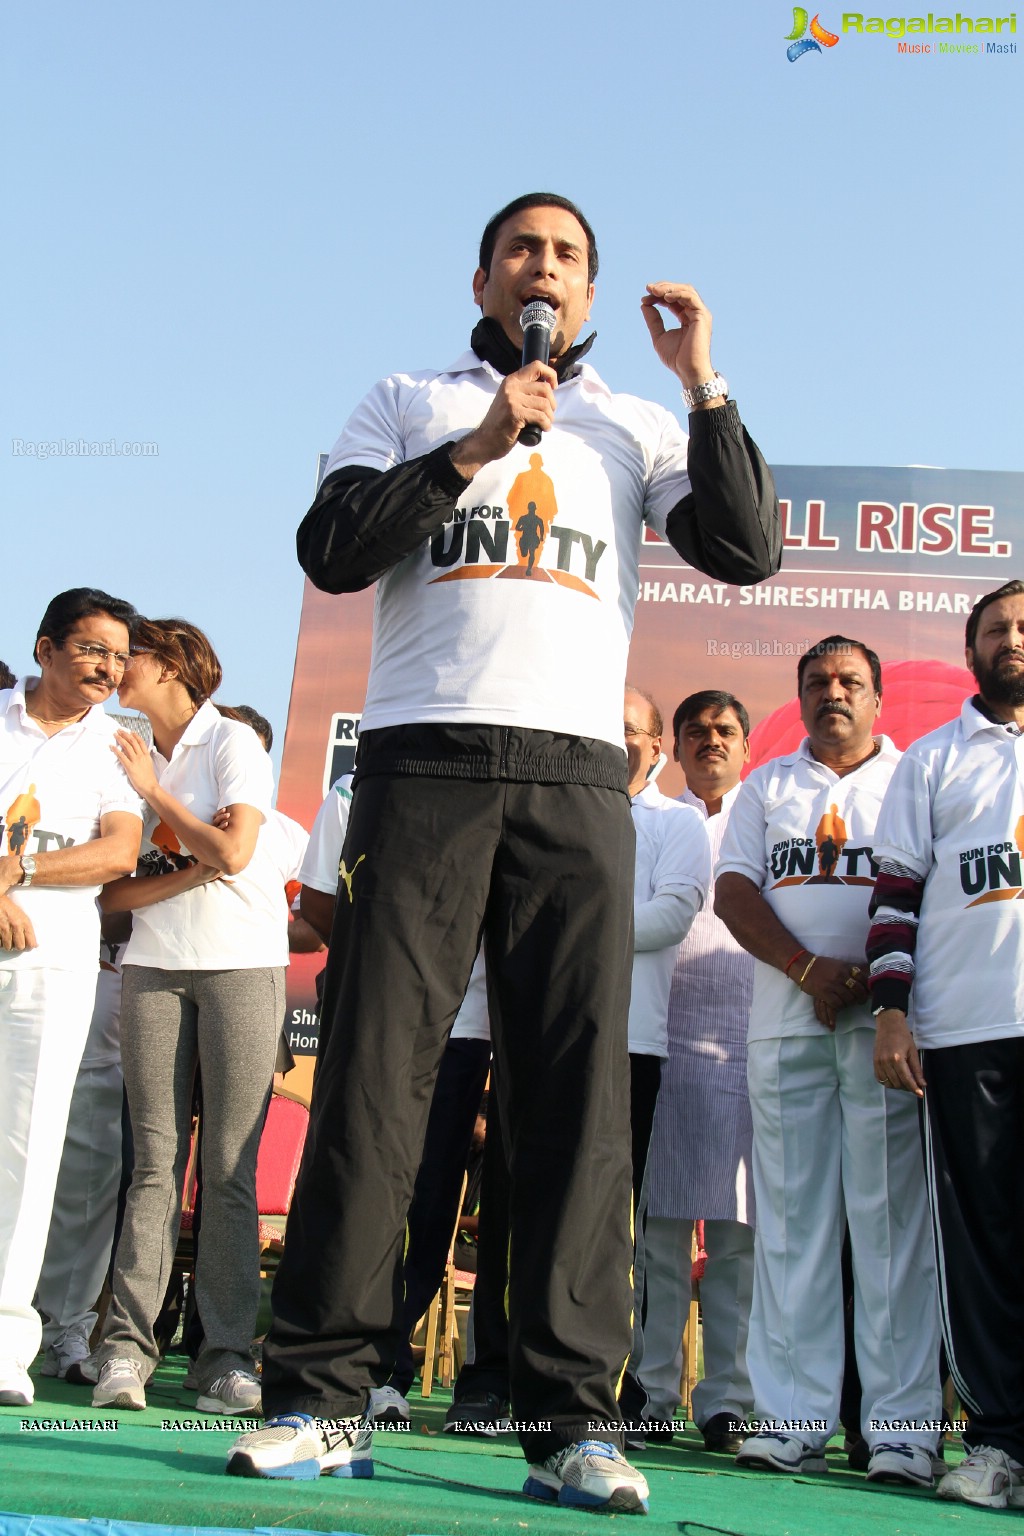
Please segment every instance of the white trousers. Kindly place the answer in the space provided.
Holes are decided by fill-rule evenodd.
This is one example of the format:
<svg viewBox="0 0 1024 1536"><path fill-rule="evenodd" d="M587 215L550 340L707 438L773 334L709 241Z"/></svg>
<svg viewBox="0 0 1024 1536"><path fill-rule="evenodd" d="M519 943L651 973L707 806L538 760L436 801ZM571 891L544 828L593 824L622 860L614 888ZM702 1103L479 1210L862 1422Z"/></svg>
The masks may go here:
<svg viewBox="0 0 1024 1536"><path fill-rule="evenodd" d="M858 1028L832 1034L751 1041L748 1047L748 1078L754 1130L753 1168L757 1213L754 1292L747 1356L757 1418L824 1422L823 1430L801 1430L801 1439L823 1446L836 1430L844 1362L844 1330L841 1266L844 1208L850 1231L854 1276L855 1345L862 1386L862 1432L870 1447L889 1439L935 1447L935 1431L902 1428L903 1423L941 1419L937 1293L916 1102L911 1095L882 1088L873 1074L874 1030Z"/></svg>
<svg viewBox="0 0 1024 1536"><path fill-rule="evenodd" d="M88 1336L97 1322L94 1307L110 1263L121 1171L123 1079L120 1058L110 1059L110 1043L118 1038L121 990L121 974L101 968L86 1048L74 1086L43 1263L34 1303L44 1318L42 1341L46 1348L72 1327Z"/></svg>
<svg viewBox="0 0 1024 1536"><path fill-rule="evenodd" d="M32 1301L43 1259L72 1093L92 1014L97 973L40 968L0 969L0 1274L0 1360L28 1365L40 1348L41 1323Z"/></svg>
<svg viewBox="0 0 1024 1536"><path fill-rule="evenodd" d="M753 1399L745 1360L754 1271L754 1232L748 1225L732 1220L705 1220L706 1265L700 1288L705 1373L693 1392L693 1417L700 1429L716 1414L726 1412L739 1419L749 1417ZM680 1385L683 1366L682 1338L691 1299L691 1248L693 1221L647 1217L645 1240L647 1300L640 1379L649 1396L648 1417L654 1420L671 1419L680 1403Z"/></svg>

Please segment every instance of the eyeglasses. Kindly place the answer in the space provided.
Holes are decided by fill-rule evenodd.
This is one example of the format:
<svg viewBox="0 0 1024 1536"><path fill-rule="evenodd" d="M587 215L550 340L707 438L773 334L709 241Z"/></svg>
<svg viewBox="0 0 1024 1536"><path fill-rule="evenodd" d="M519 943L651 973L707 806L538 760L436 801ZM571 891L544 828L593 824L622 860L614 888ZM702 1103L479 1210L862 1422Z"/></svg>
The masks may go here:
<svg viewBox="0 0 1024 1536"><path fill-rule="evenodd" d="M625 739L630 740L640 736L648 736L652 738L656 737L658 733L634 725L629 723L624 723L623 728L623 732Z"/></svg>
<svg viewBox="0 0 1024 1536"><path fill-rule="evenodd" d="M135 657L129 653L117 652L98 644L73 641L54 641L56 648L64 648L70 644L78 654L76 659L91 662L114 663L124 672L131 670Z"/></svg>

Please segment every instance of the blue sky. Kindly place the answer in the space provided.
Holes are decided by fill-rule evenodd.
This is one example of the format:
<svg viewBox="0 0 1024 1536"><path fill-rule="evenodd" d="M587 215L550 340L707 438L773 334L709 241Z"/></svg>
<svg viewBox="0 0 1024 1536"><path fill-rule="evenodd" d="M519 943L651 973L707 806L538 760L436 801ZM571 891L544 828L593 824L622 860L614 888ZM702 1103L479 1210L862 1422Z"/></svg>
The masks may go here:
<svg viewBox="0 0 1024 1536"><path fill-rule="evenodd" d="M644 283L664 277L694 282L716 317L713 354L770 463L922 464L1021 470L1021 164L1024 67L1021 57L901 57L893 39L846 35L828 51L787 62L793 7L773 0L491 7L468 4L193 3L161 8L62 0L5 9L0 107L7 230L0 460L6 575L0 654L21 671L47 598L68 585L101 584L152 614L180 613L208 630L225 664L224 700L255 703L283 736L302 589L293 532L312 495L317 453L330 447L348 413L375 378L396 368L443 365L462 350L475 317L469 289L481 224L505 200L535 186L563 191L581 204L597 231L601 255L593 361L612 384L682 409L673 377L654 358L638 308ZM146 457L31 456L24 444L82 440L159 445ZM842 12L822 9L821 24L839 33Z"/></svg>

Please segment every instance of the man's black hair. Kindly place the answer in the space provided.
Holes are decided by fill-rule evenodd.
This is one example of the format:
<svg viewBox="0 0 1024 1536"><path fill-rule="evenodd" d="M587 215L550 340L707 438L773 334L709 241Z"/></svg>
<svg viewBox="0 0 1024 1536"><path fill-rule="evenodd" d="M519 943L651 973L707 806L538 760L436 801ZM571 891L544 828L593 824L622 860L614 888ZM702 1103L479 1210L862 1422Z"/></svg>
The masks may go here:
<svg viewBox="0 0 1024 1536"><path fill-rule="evenodd" d="M973 650L981 616L985 609L994 602L1007 597L1024 595L1024 581L1012 580L997 589L982 596L975 604L971 610L967 620L965 634L965 646Z"/></svg>
<svg viewBox="0 0 1024 1536"><path fill-rule="evenodd" d="M82 620L97 614L103 614L126 625L131 635L140 616L135 608L125 601L111 596L99 589L83 587L68 590L57 595L49 603L38 628L33 656L38 662L38 643L44 636L58 646L62 645L74 627Z"/></svg>
<svg viewBox="0 0 1024 1536"><path fill-rule="evenodd" d="M643 699L648 706L654 729L653 734L659 737L663 734L664 724L662 713L654 697L647 691L631 683L627 680L625 686L625 692Z"/></svg>
<svg viewBox="0 0 1024 1536"><path fill-rule="evenodd" d="M269 721L251 706L245 705L233 706L235 716L252 728L259 737L265 749L268 753L272 750L273 742L273 732Z"/></svg>
<svg viewBox="0 0 1024 1536"><path fill-rule="evenodd" d="M798 696L802 691L804 673L811 660L831 656L842 652L855 650L860 651L868 662L871 671L873 691L881 698L882 692L882 672L879 656L862 642L839 635L831 635L820 641L805 652L798 661Z"/></svg>
<svg viewBox="0 0 1024 1536"><path fill-rule="evenodd" d="M706 711L714 711L715 718L726 710L732 710L740 723L744 740L749 739L750 725L748 713L741 701L729 692L720 690L702 690L686 697L675 710L672 724L674 741L678 741L681 726L697 718Z"/></svg>
<svg viewBox="0 0 1024 1536"><path fill-rule="evenodd" d="M568 199L558 194L541 192L536 192L523 195L513 200L493 215L485 227L481 238L478 263L485 275L489 275L498 231L505 222L519 213L536 207L556 207L566 211L576 218L586 234L588 245L588 282L593 284L598 270L598 253L595 235L591 226L579 208Z"/></svg>
<svg viewBox="0 0 1024 1536"><path fill-rule="evenodd" d="M17 680L14 674L6 663L0 660L0 690L6 690L14 687Z"/></svg>

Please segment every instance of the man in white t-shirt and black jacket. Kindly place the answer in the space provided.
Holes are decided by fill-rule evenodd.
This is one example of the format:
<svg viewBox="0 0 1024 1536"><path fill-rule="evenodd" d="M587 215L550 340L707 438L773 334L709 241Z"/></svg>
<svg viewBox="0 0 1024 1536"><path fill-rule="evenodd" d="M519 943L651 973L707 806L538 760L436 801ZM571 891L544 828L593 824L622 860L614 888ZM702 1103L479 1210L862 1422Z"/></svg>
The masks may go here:
<svg viewBox="0 0 1024 1536"><path fill-rule="evenodd" d="M511 1350L513 1406L518 1420L552 1425L520 1434L538 1497L642 1509L647 1487L618 1454L580 1450L591 1421L616 1417L615 1387L630 1346L630 1170L626 1051L633 844L619 713L645 520L692 563L724 582L759 582L778 568L782 543L772 477L710 362L711 318L694 289L677 283L652 283L640 302L657 354L689 391L690 443L668 411L631 396L613 395L574 345L592 305L598 253L591 229L574 205L553 194L531 194L506 206L486 227L472 293L483 314L468 351L445 371L395 375L377 385L356 410L331 454L322 490L297 535L301 565L319 589L339 593L378 585L371 668L324 1002L337 1021L317 1076L310 1141L296 1192L265 1355L265 1404L270 1415L359 1416L372 1383L386 1380L397 1337L404 1225L437 1064L483 933L495 1026L496 1084L512 1173ZM368 1474L370 1439L356 1429L329 1434L289 1418L290 1433L241 1438L228 1469L244 1475ZM522 307L539 299L556 310L550 364L520 365ZM509 504L526 492L546 530L538 559L520 562ZM542 429L534 456L517 440L527 425Z"/></svg>
<svg viewBox="0 0 1024 1536"><path fill-rule="evenodd" d="M969 1457L940 1480L938 1496L989 1508L1024 1507L1024 990L1024 880L1024 581L1014 580L978 599L966 623L966 659L980 690L964 703L958 717L910 746L894 773L879 819L874 850L879 865L868 945L872 1007L876 1018L875 1072L880 1083L923 1097L928 1185L939 1265L940 1313L950 1373L969 1422L962 1438Z"/></svg>

